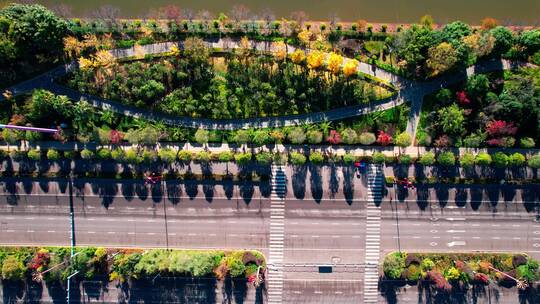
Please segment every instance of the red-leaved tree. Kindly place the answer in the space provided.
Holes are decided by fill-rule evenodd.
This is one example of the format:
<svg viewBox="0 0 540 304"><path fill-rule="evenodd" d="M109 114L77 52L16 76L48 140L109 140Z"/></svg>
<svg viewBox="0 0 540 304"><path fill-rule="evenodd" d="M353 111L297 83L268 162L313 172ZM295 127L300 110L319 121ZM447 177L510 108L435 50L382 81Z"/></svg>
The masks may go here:
<svg viewBox="0 0 540 304"><path fill-rule="evenodd" d="M460 91L456 93L456 97L459 103L463 105L465 105L470 104L470 100L467 95L465 91Z"/></svg>
<svg viewBox="0 0 540 304"><path fill-rule="evenodd" d="M329 142L331 144L340 144L342 141L340 133L335 130L331 130L329 133L329 135L327 138L327 142Z"/></svg>
<svg viewBox="0 0 540 304"><path fill-rule="evenodd" d="M109 138L111 143L114 144L118 144L122 141L123 137L123 133L120 132L116 130L111 130L109 134Z"/></svg>
<svg viewBox="0 0 540 304"><path fill-rule="evenodd" d="M384 146L386 146L392 143L392 136L381 130L380 130L378 134L377 141L378 144Z"/></svg>
<svg viewBox="0 0 540 304"><path fill-rule="evenodd" d="M515 127L513 123L500 120L493 120L495 121L491 121L486 124L486 132L492 137L511 136L515 135L517 131L517 127Z"/></svg>

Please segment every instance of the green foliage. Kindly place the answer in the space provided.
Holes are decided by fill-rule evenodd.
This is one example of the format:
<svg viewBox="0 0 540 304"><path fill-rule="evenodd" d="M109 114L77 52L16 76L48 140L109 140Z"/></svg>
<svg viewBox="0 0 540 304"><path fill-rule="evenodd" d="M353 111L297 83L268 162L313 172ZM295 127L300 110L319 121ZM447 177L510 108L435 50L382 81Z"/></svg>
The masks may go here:
<svg viewBox="0 0 540 304"><path fill-rule="evenodd" d="M124 159L128 164L137 165L141 163L142 163L143 160L139 155L136 149L128 149L125 153Z"/></svg>
<svg viewBox="0 0 540 304"><path fill-rule="evenodd" d="M372 157L374 163L379 164L383 164L386 160L386 158L384 154L380 152L375 152Z"/></svg>
<svg viewBox="0 0 540 304"><path fill-rule="evenodd" d="M430 135L424 131L418 131L416 135L417 144L420 146L430 146L432 141Z"/></svg>
<svg viewBox="0 0 540 304"><path fill-rule="evenodd" d="M463 126L465 118L464 119L463 110L458 107L457 104L452 104L451 106L445 107L438 111L439 123L441 127L443 132L452 135L458 136L462 134L465 130Z"/></svg>
<svg viewBox="0 0 540 304"><path fill-rule="evenodd" d="M259 131L255 131L253 134L252 142L257 146L261 146L272 143L272 138L267 131L263 130L257 130Z"/></svg>
<svg viewBox="0 0 540 304"><path fill-rule="evenodd" d="M174 163L176 161L176 157L177 153L176 151L170 148L163 148L158 151L158 155L161 161L165 163L170 164Z"/></svg>
<svg viewBox="0 0 540 304"><path fill-rule="evenodd" d="M430 166L434 164L435 162L435 155L433 152L429 151L425 153L419 158L418 163L425 166Z"/></svg>
<svg viewBox="0 0 540 304"><path fill-rule="evenodd" d="M319 144L322 142L323 138L323 134L321 131L315 130L311 130L306 133L307 141L308 143L313 144Z"/></svg>
<svg viewBox="0 0 540 304"><path fill-rule="evenodd" d="M240 165L245 165L251 162L252 158L252 154L250 153L236 153L234 156L234 158L237 164Z"/></svg>
<svg viewBox="0 0 540 304"><path fill-rule="evenodd" d="M263 165L267 165L271 163L273 158L273 157L272 153L263 151L256 154L255 157L257 162Z"/></svg>
<svg viewBox="0 0 540 304"><path fill-rule="evenodd" d="M473 148L477 148L481 146L485 143L486 135L483 133L473 133L463 139L463 145L464 147Z"/></svg>
<svg viewBox="0 0 540 304"><path fill-rule="evenodd" d="M204 129L198 129L195 133L194 138L197 143L202 144L207 144L209 140L209 131Z"/></svg>
<svg viewBox="0 0 540 304"><path fill-rule="evenodd" d="M23 262L18 259L15 255L9 255L3 259L1 271L2 279L12 281L22 281L25 273L27 269L23 264Z"/></svg>
<svg viewBox="0 0 540 304"><path fill-rule="evenodd" d="M226 264L230 274L233 277L242 277L246 269L244 263L239 259L233 256L229 256L226 260Z"/></svg>
<svg viewBox="0 0 540 304"><path fill-rule="evenodd" d="M461 275L460 271L456 268L455 267L451 267L444 272L444 278L449 281L454 281L459 280L459 279Z"/></svg>
<svg viewBox="0 0 540 304"><path fill-rule="evenodd" d="M160 137L160 133L159 130L152 126L147 126L142 129L132 129L127 132L125 136L126 140L130 143L140 145L138 144L149 145L155 145L158 141Z"/></svg>
<svg viewBox="0 0 540 304"><path fill-rule="evenodd" d="M529 137L525 137L520 139L520 147L523 148L529 149L530 148L534 148L536 144L534 140L535 139L533 139Z"/></svg>
<svg viewBox="0 0 540 304"><path fill-rule="evenodd" d="M238 130L234 136L233 139L236 143L241 144L246 144L251 142L251 135L249 131L245 130Z"/></svg>
<svg viewBox="0 0 540 304"><path fill-rule="evenodd" d="M144 149L141 154L140 157L142 158L142 162L146 164L150 164L156 160L157 156L155 151L153 150L148 149Z"/></svg>
<svg viewBox="0 0 540 304"><path fill-rule="evenodd" d="M476 164L482 166L489 166L492 162L492 156L487 153L481 152L483 153L480 153L476 156L475 161Z"/></svg>
<svg viewBox="0 0 540 304"><path fill-rule="evenodd" d="M233 160L234 160L234 156L232 152L228 151L222 151L224 152L220 152L218 156L218 160L221 162L229 162Z"/></svg>
<svg viewBox="0 0 540 304"><path fill-rule="evenodd" d="M305 142L306 138L306 136L303 129L299 127L296 127L289 131L287 135L288 140L293 144L302 144Z"/></svg>
<svg viewBox="0 0 540 304"><path fill-rule="evenodd" d="M12 145L22 138L22 134L18 131L13 130L5 128L5 129L2 130L2 137L7 144Z"/></svg>
<svg viewBox="0 0 540 304"><path fill-rule="evenodd" d="M186 163L192 160L192 153L188 151L182 150L178 152L178 158L181 162Z"/></svg>
<svg viewBox="0 0 540 304"><path fill-rule="evenodd" d="M373 144L376 140L376 135L370 132L364 132L360 134L358 138L359 143L363 145L369 145Z"/></svg>
<svg viewBox="0 0 540 304"><path fill-rule="evenodd" d="M316 164L322 164L324 161L324 156L321 152L317 151L314 151L309 154L309 159L311 163Z"/></svg>
<svg viewBox="0 0 540 304"><path fill-rule="evenodd" d="M201 151L197 153L195 157L195 161L199 162L200 163L209 163L211 160L211 156L210 152L205 151Z"/></svg>
<svg viewBox="0 0 540 304"><path fill-rule="evenodd" d="M125 154L124 150L120 148L115 148L117 149L112 150L110 154L110 157L117 162L121 162L124 161L125 157Z"/></svg>
<svg viewBox="0 0 540 304"><path fill-rule="evenodd" d="M428 258L424 258L422 261L421 265L421 269L424 271L429 271L433 269L435 265L435 264L432 259Z"/></svg>
<svg viewBox="0 0 540 304"><path fill-rule="evenodd" d="M85 160L90 160L94 158L94 156L95 156L93 151L87 149L83 149L80 153L81 158Z"/></svg>
<svg viewBox="0 0 540 304"><path fill-rule="evenodd" d="M349 153L347 153L343 155L343 162L348 165L353 164L355 162L356 158L353 154Z"/></svg>
<svg viewBox="0 0 540 304"><path fill-rule="evenodd" d="M390 279L397 279L401 278L401 275L405 269L405 257L402 253L398 252L394 252L387 255L384 260L383 265L383 270L386 277Z"/></svg>
<svg viewBox="0 0 540 304"><path fill-rule="evenodd" d="M502 168L507 166L508 164L508 157L505 153L501 152L496 152L498 153L493 154L492 158L493 160L493 164L497 167Z"/></svg>
<svg viewBox="0 0 540 304"><path fill-rule="evenodd" d="M27 156L30 160L37 161L41 160L42 155L40 150L36 149L30 149L27 154Z"/></svg>
<svg viewBox="0 0 540 304"><path fill-rule="evenodd" d="M522 166L524 165L526 160L524 155L520 153L516 152L515 152L508 157L508 165L510 166L519 167L517 166Z"/></svg>
<svg viewBox="0 0 540 304"><path fill-rule="evenodd" d="M398 160L400 164L405 165L410 165L413 161L412 157L410 155L406 154L401 154L403 155L400 155Z"/></svg>
<svg viewBox="0 0 540 304"><path fill-rule="evenodd" d="M343 144L352 144L356 143L357 139L357 133L353 130L349 128L346 128L340 132Z"/></svg>
<svg viewBox="0 0 540 304"><path fill-rule="evenodd" d="M304 165L306 161L306 157L304 154L297 152L291 152L290 155L290 162L294 165Z"/></svg>
<svg viewBox="0 0 540 304"><path fill-rule="evenodd" d="M460 165L464 168L470 168L474 166L475 164L475 158L473 154L469 152L467 152L460 156Z"/></svg>
<svg viewBox="0 0 540 304"><path fill-rule="evenodd" d="M529 158L527 162L528 166L535 169L540 169L540 154L537 154L530 157Z"/></svg>
<svg viewBox="0 0 540 304"><path fill-rule="evenodd" d="M454 166L456 161L455 156L452 152L448 151L444 152L443 152L438 155L437 160L438 164L442 165L443 166Z"/></svg>
<svg viewBox="0 0 540 304"><path fill-rule="evenodd" d="M107 160L111 158L111 154L112 154L110 150L105 148L102 148L97 151L97 158L101 160Z"/></svg>
<svg viewBox="0 0 540 304"><path fill-rule="evenodd" d="M406 147L411 145L412 141L411 135L409 133L405 132L403 132L395 137L394 142L397 146L402 147Z"/></svg>

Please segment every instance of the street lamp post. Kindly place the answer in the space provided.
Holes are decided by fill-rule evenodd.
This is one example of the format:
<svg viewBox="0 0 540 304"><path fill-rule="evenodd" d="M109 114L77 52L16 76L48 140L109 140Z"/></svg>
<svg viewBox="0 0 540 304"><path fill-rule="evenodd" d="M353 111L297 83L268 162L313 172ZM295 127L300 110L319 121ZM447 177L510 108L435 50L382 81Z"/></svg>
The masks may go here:
<svg viewBox="0 0 540 304"><path fill-rule="evenodd" d="M396 187L396 183L394 182L392 186L394 191L394 195L395 211L396 224L397 232L398 251L401 252L400 239L399 220L398 209L396 195L397 188ZM391 200L392 202L392 198L391 196Z"/></svg>
<svg viewBox="0 0 540 304"><path fill-rule="evenodd" d="M71 248L70 255L70 262L75 255L75 228L74 217L73 194L73 172L71 171L69 175L69 183L68 183L70 214L70 244L71 242L70 250ZM67 277L67 304L70 304L71 296L70 297L71 283L71 278L78 274L80 272L78 271L73 273Z"/></svg>
<svg viewBox="0 0 540 304"><path fill-rule="evenodd" d="M160 182L162 190L162 200L164 216L165 231L166 243L166 249L169 250L168 231L168 224L166 210L165 190L166 189L165 184L165 180L164 182L163 177Z"/></svg>

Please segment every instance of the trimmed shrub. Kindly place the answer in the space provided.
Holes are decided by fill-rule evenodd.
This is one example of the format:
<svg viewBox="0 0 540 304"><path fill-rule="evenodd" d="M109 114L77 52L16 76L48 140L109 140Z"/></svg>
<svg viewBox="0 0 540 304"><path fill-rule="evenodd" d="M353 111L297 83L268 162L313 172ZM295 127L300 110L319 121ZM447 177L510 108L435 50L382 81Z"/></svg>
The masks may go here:
<svg viewBox="0 0 540 304"><path fill-rule="evenodd" d="M314 164L320 164L324 162L324 156L321 152L317 151L315 151L310 153L309 158L310 162Z"/></svg>
<svg viewBox="0 0 540 304"><path fill-rule="evenodd" d="M142 158L138 155L138 152L134 149L128 149L125 153L125 161L130 164L136 165L141 163L142 162Z"/></svg>
<svg viewBox="0 0 540 304"><path fill-rule="evenodd" d="M90 160L94 158L94 152L90 150L86 149L83 149L80 153L81 158L85 160Z"/></svg>
<svg viewBox="0 0 540 304"><path fill-rule="evenodd" d="M375 152L373 155L373 162L377 164L381 164L385 163L386 159L385 155L381 152Z"/></svg>
<svg viewBox="0 0 540 304"><path fill-rule="evenodd" d="M460 165L464 168L470 168L474 166L475 164L475 158L473 154L469 152L467 152L460 156Z"/></svg>
<svg viewBox="0 0 540 304"><path fill-rule="evenodd" d="M1 276L3 280L14 281L22 281L26 270L26 268L21 260L14 255L7 255L3 260L1 271Z"/></svg>
<svg viewBox="0 0 540 304"><path fill-rule="evenodd" d="M41 159L41 151L37 149L30 149L27 154L27 156L30 160L37 161Z"/></svg>
<svg viewBox="0 0 540 304"><path fill-rule="evenodd" d="M445 151L447 152L440 153L437 159L438 164L442 165L443 166L454 166L455 164L456 159L454 153L453 153L450 151Z"/></svg>
<svg viewBox="0 0 540 304"><path fill-rule="evenodd" d="M430 146L432 142L432 139L430 135L424 131L418 131L416 135L417 143L420 146Z"/></svg>
<svg viewBox="0 0 540 304"><path fill-rule="evenodd" d="M358 140L360 144L365 145L369 145L373 144L376 140L376 137L374 133L368 132L363 132L358 136Z"/></svg>
<svg viewBox="0 0 540 304"><path fill-rule="evenodd" d="M195 157L195 161L196 161L200 163L209 163L211 160L211 153L206 151L201 151L197 153Z"/></svg>
<svg viewBox="0 0 540 304"><path fill-rule="evenodd" d="M121 162L125 160L125 154L124 150L120 148L115 148L117 149L112 150L110 154L110 157L114 160L118 162Z"/></svg>
<svg viewBox="0 0 540 304"><path fill-rule="evenodd" d="M486 137L486 135L482 133L479 134L475 133L468 136L463 139L463 145L464 147L473 148L477 148L483 145L485 141Z"/></svg>
<svg viewBox="0 0 540 304"><path fill-rule="evenodd" d="M526 160L524 155L520 153L517 152L512 154L508 157L508 165L511 166L522 166L524 165Z"/></svg>
<svg viewBox="0 0 540 304"><path fill-rule="evenodd" d="M256 131L253 134L252 142L257 146L261 146L272 143L273 139L272 138L269 134L268 131L260 130Z"/></svg>
<svg viewBox="0 0 540 304"><path fill-rule="evenodd" d="M102 148L98 150L96 154L98 159L102 160L106 160L111 158L111 152L110 150L105 148Z"/></svg>
<svg viewBox="0 0 540 304"><path fill-rule="evenodd" d="M234 156L235 162L239 165L245 165L252 161L252 154L248 152L244 153L236 153Z"/></svg>
<svg viewBox="0 0 540 304"><path fill-rule="evenodd" d="M347 153L343 155L343 161L344 163L349 165L354 163L356 159L354 155L350 153Z"/></svg>
<svg viewBox="0 0 540 304"><path fill-rule="evenodd" d="M306 133L307 141L308 143L313 144L319 144L322 142L323 138L323 133L317 130L311 130Z"/></svg>
<svg viewBox="0 0 540 304"><path fill-rule="evenodd" d="M238 130L234 136L233 137L233 141L237 143L238 144L246 144L250 142L251 142L251 135L249 131L247 130Z"/></svg>
<svg viewBox="0 0 540 304"><path fill-rule="evenodd" d="M176 154L177 154L175 150L168 148L162 148L164 149L159 149L158 154L159 157L161 161L165 163L170 164L174 163L176 160Z"/></svg>
<svg viewBox="0 0 540 304"><path fill-rule="evenodd" d="M144 149L141 154L142 162L144 162L146 164L150 164L156 160L157 156L155 151L154 150Z"/></svg>
<svg viewBox="0 0 540 304"><path fill-rule="evenodd" d="M489 166L492 162L492 156L487 153L481 152L483 153L480 153L476 156L475 161L476 164L482 166Z"/></svg>
<svg viewBox="0 0 540 304"><path fill-rule="evenodd" d="M58 161L60 158L60 154L57 150L51 149L49 149L46 154L47 159L50 161Z"/></svg>
<svg viewBox="0 0 540 304"><path fill-rule="evenodd" d="M429 151L422 155L418 161L421 165L428 166L430 166L434 164L436 160L435 158L435 154L433 152Z"/></svg>
<svg viewBox="0 0 540 304"><path fill-rule="evenodd" d="M399 146L400 147L406 147L411 145L412 141L411 135L409 133L405 132L403 132L395 137L394 141L395 145Z"/></svg>
<svg viewBox="0 0 540 304"><path fill-rule="evenodd" d="M229 162L233 160L234 158L234 156L232 152L228 151L223 151L218 154L218 160L221 162Z"/></svg>
<svg viewBox="0 0 540 304"><path fill-rule="evenodd" d="M177 156L180 161L184 163L187 163L191 161L193 156L191 152L183 150L180 150Z"/></svg>
<svg viewBox="0 0 540 304"><path fill-rule="evenodd" d="M306 135L303 129L299 127L295 127L297 128L294 128L288 132L287 139L293 144L302 144L304 143L306 139Z"/></svg>
<svg viewBox="0 0 540 304"><path fill-rule="evenodd" d="M505 153L501 152L494 153L492 157L493 163L496 167L501 168L506 167L508 164L508 157Z"/></svg>
<svg viewBox="0 0 540 304"><path fill-rule="evenodd" d="M195 132L194 136L194 140L198 143L201 144L205 144L209 142L209 131L204 129L199 129Z"/></svg>
<svg viewBox="0 0 540 304"><path fill-rule="evenodd" d="M406 154L404 154L399 156L398 162L403 165L410 165L413 161L411 156Z"/></svg>
<svg viewBox="0 0 540 304"><path fill-rule="evenodd" d="M346 128L340 132L341 134L342 142L350 145L356 143L357 137L357 133L353 130L349 128Z"/></svg>
<svg viewBox="0 0 540 304"><path fill-rule="evenodd" d="M273 157L272 153L263 151L256 154L255 157L257 162L263 165L267 165L271 163L273 158Z"/></svg>
<svg viewBox="0 0 540 304"><path fill-rule="evenodd" d="M304 154L297 152L291 152L290 155L290 162L294 165L304 165L306 161L306 157Z"/></svg>
<svg viewBox="0 0 540 304"><path fill-rule="evenodd" d="M384 273L387 278L397 280L395 279L400 279L403 272L405 268L405 259L404 254L398 252L394 252L387 255L384 260L383 265L383 269Z"/></svg>
<svg viewBox="0 0 540 304"><path fill-rule="evenodd" d="M529 149L530 148L534 148L536 144L534 140L535 139L533 139L529 137L525 137L520 139L520 147L523 148Z"/></svg>

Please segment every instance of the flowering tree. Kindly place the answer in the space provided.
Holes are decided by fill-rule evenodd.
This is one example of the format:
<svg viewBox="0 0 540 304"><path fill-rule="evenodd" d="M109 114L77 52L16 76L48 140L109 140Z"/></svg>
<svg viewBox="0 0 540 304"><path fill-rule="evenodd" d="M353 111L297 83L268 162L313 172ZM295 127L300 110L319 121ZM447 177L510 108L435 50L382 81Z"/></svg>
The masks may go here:
<svg viewBox="0 0 540 304"><path fill-rule="evenodd" d="M332 74L337 75L340 71L341 65L343 61L343 57L340 55L333 52L328 56L327 63L328 69Z"/></svg>
<svg viewBox="0 0 540 304"><path fill-rule="evenodd" d="M351 59L353 60L348 60L344 63L343 68L343 74L347 77L349 77L355 74L356 74L359 62L355 59Z"/></svg>
<svg viewBox="0 0 540 304"><path fill-rule="evenodd" d="M327 137L327 141L331 144L340 144L342 140L339 132L335 130L332 130L329 132L329 136Z"/></svg>
<svg viewBox="0 0 540 304"><path fill-rule="evenodd" d="M516 134L517 130L517 129L512 122L508 122L500 120L493 120L495 121L491 121L486 124L486 132L492 137L508 136L512 136Z"/></svg>

